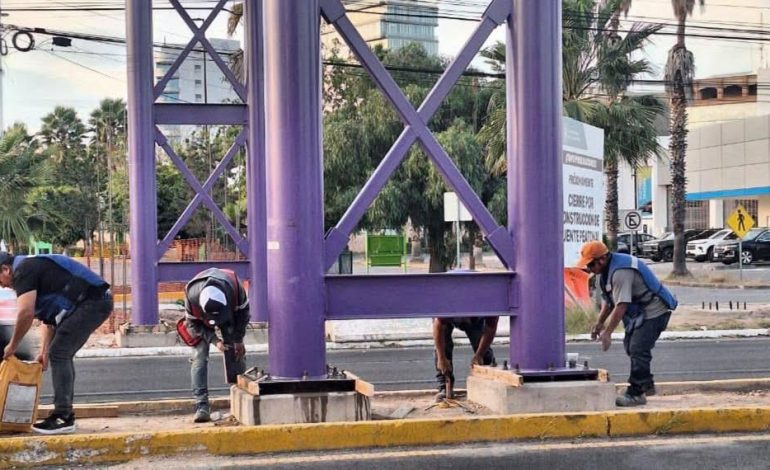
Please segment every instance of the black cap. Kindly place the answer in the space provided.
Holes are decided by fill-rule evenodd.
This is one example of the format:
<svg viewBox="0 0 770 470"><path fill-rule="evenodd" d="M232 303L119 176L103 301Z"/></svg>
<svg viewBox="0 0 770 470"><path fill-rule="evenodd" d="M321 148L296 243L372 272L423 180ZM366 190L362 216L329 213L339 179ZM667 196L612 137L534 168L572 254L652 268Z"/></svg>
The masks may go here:
<svg viewBox="0 0 770 470"><path fill-rule="evenodd" d="M0 251L0 266L5 265L12 265L14 257L13 255L5 251Z"/></svg>

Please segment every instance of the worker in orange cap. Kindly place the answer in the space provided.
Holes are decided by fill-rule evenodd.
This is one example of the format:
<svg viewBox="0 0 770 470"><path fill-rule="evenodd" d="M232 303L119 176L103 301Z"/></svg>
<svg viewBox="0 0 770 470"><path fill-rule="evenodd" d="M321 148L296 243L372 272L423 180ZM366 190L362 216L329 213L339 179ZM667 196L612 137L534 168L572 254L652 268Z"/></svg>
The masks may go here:
<svg viewBox="0 0 770 470"><path fill-rule="evenodd" d="M591 332L592 339L600 341L605 352L611 346L611 335L622 319L625 329L624 348L631 361L629 386L624 394L616 398L616 405L623 407L646 405L646 397L656 394L651 370L652 350L661 333L666 329L672 312L677 307L677 300L673 295L658 279L645 263L634 256L618 253L610 253L606 245L599 240L586 242L582 247L577 267L599 276L599 284L603 299L602 306L598 319Z"/></svg>

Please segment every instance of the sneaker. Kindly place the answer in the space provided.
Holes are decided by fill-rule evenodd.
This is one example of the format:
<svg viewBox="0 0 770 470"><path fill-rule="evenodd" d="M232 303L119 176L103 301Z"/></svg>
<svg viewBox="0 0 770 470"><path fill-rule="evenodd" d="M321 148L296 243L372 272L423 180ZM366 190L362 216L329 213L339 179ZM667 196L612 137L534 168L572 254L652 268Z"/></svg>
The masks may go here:
<svg viewBox="0 0 770 470"><path fill-rule="evenodd" d="M32 426L32 430L37 433L50 435L57 434L64 434L73 433L75 430L75 416L73 412L67 417L57 414L52 414L45 419L36 423Z"/></svg>
<svg viewBox="0 0 770 470"><path fill-rule="evenodd" d="M645 391L645 396L648 397L655 396L656 394L656 390L654 386L652 386L652 387Z"/></svg>
<svg viewBox="0 0 770 470"><path fill-rule="evenodd" d="M211 421L210 412L208 406L200 406L196 411L194 419L194 423L203 423Z"/></svg>
<svg viewBox="0 0 770 470"><path fill-rule="evenodd" d="M627 393L616 397L616 406L621 407L633 407L643 405L645 405L647 402L645 395L631 395Z"/></svg>
<svg viewBox="0 0 770 470"><path fill-rule="evenodd" d="M446 390L442 389L441 390L440 389L436 395L435 394L434 401L436 403L440 403L444 401L447 397L446 394Z"/></svg>

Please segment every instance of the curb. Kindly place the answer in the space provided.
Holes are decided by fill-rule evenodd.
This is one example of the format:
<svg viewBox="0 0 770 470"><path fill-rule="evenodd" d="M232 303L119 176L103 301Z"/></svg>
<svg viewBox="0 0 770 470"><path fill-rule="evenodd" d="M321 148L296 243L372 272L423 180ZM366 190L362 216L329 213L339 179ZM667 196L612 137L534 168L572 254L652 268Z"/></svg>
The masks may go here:
<svg viewBox="0 0 770 470"><path fill-rule="evenodd" d="M186 346L163 346L159 347L109 348L83 348L76 353L76 358L140 357L157 356L186 356L190 354L190 349ZM666 331L662 333L660 340L687 340L733 338L749 338L770 336L770 329L761 329ZM433 347L435 342L431 339L395 340L386 339L378 340L367 340L348 337L345 341L327 342L327 351L344 350L367 349L401 347ZM592 341L589 334L579 334L575 335L565 335L567 344ZM269 345L263 344L251 344L245 346L248 353L266 353ZM509 344L509 337L495 337L495 344ZM468 338L454 338L455 345L465 345L469 344ZM613 340L622 340L624 335L621 331L612 334ZM211 345L210 354L214 356L223 354Z"/></svg>
<svg viewBox="0 0 770 470"><path fill-rule="evenodd" d="M109 462L123 462L150 456L186 455L203 452L215 455L229 455L350 449L440 445L532 439L605 438L626 436L765 431L770 427L770 407L744 408L602 412L559 414L533 414L492 417L382 421L262 426L195 430L14 438L0 439L0 466L20 466L94 464Z"/></svg>
<svg viewBox="0 0 770 470"><path fill-rule="evenodd" d="M761 284L753 285L749 284L749 285L744 284L736 285L720 283L696 282L668 280L664 280L663 283L669 286L697 287L727 289L739 289L743 290L762 289L770 289L770 285L759 285Z"/></svg>

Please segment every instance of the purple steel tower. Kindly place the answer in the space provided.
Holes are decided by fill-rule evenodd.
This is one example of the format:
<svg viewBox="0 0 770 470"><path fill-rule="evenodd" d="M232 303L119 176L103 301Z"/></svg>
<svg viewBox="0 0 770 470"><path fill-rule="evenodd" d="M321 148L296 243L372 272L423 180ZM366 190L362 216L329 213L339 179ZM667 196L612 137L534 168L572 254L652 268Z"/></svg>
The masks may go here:
<svg viewBox="0 0 770 470"><path fill-rule="evenodd" d="M269 276L268 282L269 339L270 349L269 362L271 374L278 377L300 377L306 372L311 378L325 375L324 288L323 243L323 186L321 124L320 13L318 0L266 0L264 25L266 77L266 120L268 217L267 223Z"/></svg>
<svg viewBox="0 0 770 470"><path fill-rule="evenodd" d="M546 369L549 365L558 367L564 364L564 316L561 127L562 112L561 95L561 1L513 0L514 10L508 20L506 58L508 197L508 213L509 227L516 244L516 269L520 293L519 316L512 320L510 353L511 361L527 369Z"/></svg>
<svg viewBox="0 0 770 470"><path fill-rule="evenodd" d="M561 8L558 0L492 0L471 36L420 106L415 109L347 17L342 0L246 0L245 7L247 86L240 84L204 34L228 1L220 0L199 28L177 0L169 0L193 33L193 38L161 80L153 88L151 0L127 2L127 34L129 57L129 100L132 250L135 324L157 323L157 281L186 280L212 263L159 263L175 237L201 204L210 209L248 262L216 262L217 266L233 269L251 281L250 293L253 318L269 321L270 373L279 378L322 377L325 371L324 321L334 319L487 316L511 316L511 362L532 370L562 365L564 354L564 329L561 170ZM324 276L325 270L334 263L356 225L413 145L419 145L471 213L504 265L506 272L411 275ZM324 236L320 33L320 16L334 26L403 122L404 130L341 219ZM497 223L426 125L492 31L507 23L508 228ZM169 80L196 44L200 44L229 80L244 104L154 104ZM210 176L201 184L167 142L156 124L245 126ZM154 164L155 142L168 154L196 195L169 232L158 242ZM231 225L209 193L240 147L247 146L248 238L243 238Z"/></svg>

